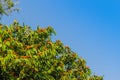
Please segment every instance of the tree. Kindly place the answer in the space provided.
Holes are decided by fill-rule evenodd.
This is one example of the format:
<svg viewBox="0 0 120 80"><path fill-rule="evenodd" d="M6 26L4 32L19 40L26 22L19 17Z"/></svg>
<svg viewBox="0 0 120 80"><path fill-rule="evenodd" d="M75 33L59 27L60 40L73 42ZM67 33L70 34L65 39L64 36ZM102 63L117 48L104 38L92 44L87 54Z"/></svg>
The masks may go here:
<svg viewBox="0 0 120 80"><path fill-rule="evenodd" d="M37 29L36 30L32 30L29 26L25 25L21 26L18 22L15 22L9 26L4 25L0 25L0 79L5 80L103 80L103 77L95 75L91 75L92 73L90 69L86 64L86 62L83 58L79 57L76 53L71 50L69 46L64 46L64 45L60 40L56 40L54 43L51 39L52 34L56 34L53 28L49 26L50 27L45 28L37 27Z"/></svg>
<svg viewBox="0 0 120 80"><path fill-rule="evenodd" d="M2 16L3 15L7 15L12 12L15 11L19 11L17 10L19 9L15 8L15 4L16 2L12 0L0 0L0 15ZM17 1L18 0L16 0L16 1Z"/></svg>

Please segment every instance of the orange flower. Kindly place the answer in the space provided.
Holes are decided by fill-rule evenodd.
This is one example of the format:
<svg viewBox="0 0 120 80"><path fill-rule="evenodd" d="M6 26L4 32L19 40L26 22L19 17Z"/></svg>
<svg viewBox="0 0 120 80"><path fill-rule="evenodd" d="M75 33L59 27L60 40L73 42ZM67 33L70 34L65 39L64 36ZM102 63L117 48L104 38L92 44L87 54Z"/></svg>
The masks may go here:
<svg viewBox="0 0 120 80"><path fill-rule="evenodd" d="M45 28L41 28L43 29L38 29L37 32L40 33L45 31Z"/></svg>
<svg viewBox="0 0 120 80"><path fill-rule="evenodd" d="M4 40L4 43L6 43L6 40Z"/></svg>
<svg viewBox="0 0 120 80"><path fill-rule="evenodd" d="M44 50L47 50L47 47L44 47Z"/></svg>
<svg viewBox="0 0 120 80"><path fill-rule="evenodd" d="M2 26L0 23L0 28L1 30Z"/></svg>
<svg viewBox="0 0 120 80"><path fill-rule="evenodd" d="M13 48L13 46L10 46L10 48Z"/></svg>
<svg viewBox="0 0 120 80"><path fill-rule="evenodd" d="M89 66L86 66L87 69L89 69Z"/></svg>
<svg viewBox="0 0 120 80"><path fill-rule="evenodd" d="M20 57L24 59L31 58L29 56L22 56Z"/></svg>
<svg viewBox="0 0 120 80"><path fill-rule="evenodd" d="M42 27L41 32L45 31L45 28L43 28Z"/></svg>
<svg viewBox="0 0 120 80"><path fill-rule="evenodd" d="M29 49L33 46L28 46L25 48Z"/></svg>
<svg viewBox="0 0 120 80"><path fill-rule="evenodd" d="M10 41L10 38L6 39L9 41Z"/></svg>
<svg viewBox="0 0 120 80"><path fill-rule="evenodd" d="M69 46L66 46L64 47L69 49Z"/></svg>
<svg viewBox="0 0 120 80"><path fill-rule="evenodd" d="M51 45L53 43L49 41L46 43Z"/></svg>
<svg viewBox="0 0 120 80"><path fill-rule="evenodd" d="M36 49L39 47L35 46L35 50Z"/></svg>
<svg viewBox="0 0 120 80"><path fill-rule="evenodd" d="M42 53L43 52L39 52L38 55L41 55Z"/></svg>

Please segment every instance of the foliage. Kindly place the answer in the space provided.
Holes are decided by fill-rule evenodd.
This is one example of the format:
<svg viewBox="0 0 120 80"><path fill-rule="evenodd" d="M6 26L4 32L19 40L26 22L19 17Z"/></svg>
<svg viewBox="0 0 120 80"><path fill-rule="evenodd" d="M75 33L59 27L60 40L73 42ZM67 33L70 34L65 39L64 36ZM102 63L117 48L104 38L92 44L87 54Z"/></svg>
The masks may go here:
<svg viewBox="0 0 120 80"><path fill-rule="evenodd" d="M15 6L17 0L16 1L14 0L0 0L0 15L2 16L3 15L7 15L12 12L14 11L18 11L17 7L16 9Z"/></svg>
<svg viewBox="0 0 120 80"><path fill-rule="evenodd" d="M37 27L37 29L36 30L32 30L30 27L25 25L21 26L20 26L18 22L15 22L9 26L1 25L0 26L0 79L5 80L102 80L104 79L100 76L93 76L92 77L90 68L87 66L86 65L86 61L82 58L81 58L67 46L64 46L62 42L60 40L56 40L54 43L51 39L51 36L56 33L55 32L53 28L49 26L50 27L45 28Z"/></svg>

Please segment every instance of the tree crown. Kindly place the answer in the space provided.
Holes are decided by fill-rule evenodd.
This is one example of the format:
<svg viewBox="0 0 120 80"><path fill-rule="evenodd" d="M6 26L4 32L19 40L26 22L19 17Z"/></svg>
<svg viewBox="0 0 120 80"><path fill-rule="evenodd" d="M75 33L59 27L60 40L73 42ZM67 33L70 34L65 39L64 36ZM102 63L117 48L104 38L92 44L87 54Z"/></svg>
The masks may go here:
<svg viewBox="0 0 120 80"><path fill-rule="evenodd" d="M21 26L16 20L14 23L9 26L4 25L0 25L0 74L0 78L4 80L4 79L7 80L29 80L54 80L103 80L103 77L94 75L92 77L90 68L86 65L86 61L82 58L79 57L76 53L71 50L69 46L65 46L60 40L56 40L54 43L51 39L52 34L56 34L53 28L49 26L46 28L37 27L37 29L36 30L32 30L31 27L30 27L26 25Z"/></svg>

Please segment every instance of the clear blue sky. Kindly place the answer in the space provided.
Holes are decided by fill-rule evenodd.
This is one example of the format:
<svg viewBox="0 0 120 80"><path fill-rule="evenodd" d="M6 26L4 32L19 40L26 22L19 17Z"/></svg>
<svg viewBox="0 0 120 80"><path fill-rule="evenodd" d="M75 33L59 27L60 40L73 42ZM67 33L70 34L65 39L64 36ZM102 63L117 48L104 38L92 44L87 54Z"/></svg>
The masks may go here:
<svg viewBox="0 0 120 80"><path fill-rule="evenodd" d="M53 39L60 39L65 45L69 45L72 49L72 50L76 52L85 59L86 59L87 63L95 74L102 75L104 75L104 80L120 80L120 30L120 1L118 0L20 0L20 2L19 6L21 9L19 13L14 13L9 16L10 17L3 16L2 21L4 24L8 24L12 23L14 19L16 19L22 24L23 22L28 25L30 25L34 30L36 27L36 25L41 25L39 26L45 27L50 25L51 26L56 30L57 34L56 36L53 36Z"/></svg>

